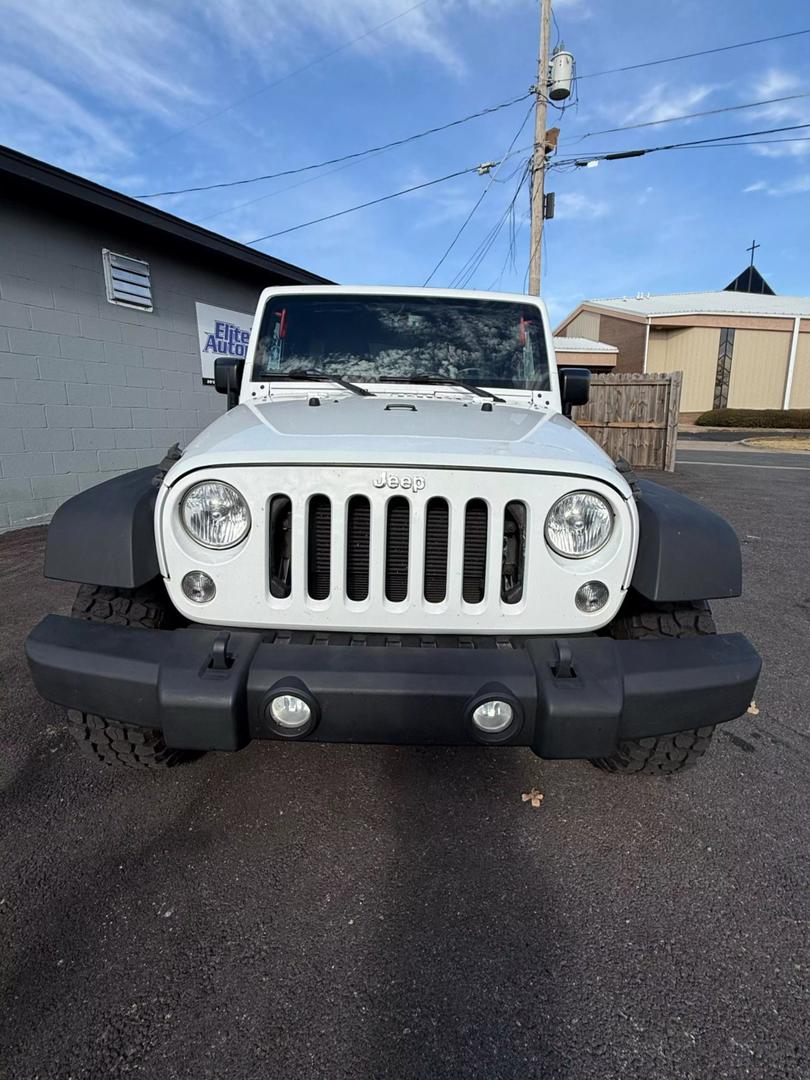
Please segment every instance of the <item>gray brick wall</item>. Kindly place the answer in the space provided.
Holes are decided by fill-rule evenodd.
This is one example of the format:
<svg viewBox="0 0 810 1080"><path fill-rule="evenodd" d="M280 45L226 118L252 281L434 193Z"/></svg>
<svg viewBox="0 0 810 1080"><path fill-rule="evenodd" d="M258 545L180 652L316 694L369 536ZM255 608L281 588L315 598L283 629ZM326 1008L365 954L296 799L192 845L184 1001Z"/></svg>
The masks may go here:
<svg viewBox="0 0 810 1080"><path fill-rule="evenodd" d="M195 301L251 312L263 282L247 270L243 280L220 271L202 255L185 254L155 234L140 237L120 224L86 226L44 206L33 208L7 200L0 211L0 457L0 531L47 522L60 503L73 494L127 470L157 462L174 441L184 444L223 411L224 399L201 383ZM104 247L150 262L155 310L149 314L106 301L101 252Z"/></svg>

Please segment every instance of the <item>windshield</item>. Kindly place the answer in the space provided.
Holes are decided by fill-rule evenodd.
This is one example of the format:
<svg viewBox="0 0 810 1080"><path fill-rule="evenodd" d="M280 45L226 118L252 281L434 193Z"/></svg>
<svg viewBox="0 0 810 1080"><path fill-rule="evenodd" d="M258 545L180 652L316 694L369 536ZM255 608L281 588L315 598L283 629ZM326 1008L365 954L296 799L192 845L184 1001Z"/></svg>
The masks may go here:
<svg viewBox="0 0 810 1080"><path fill-rule="evenodd" d="M272 380L274 373L309 369L367 383L400 377L410 381L420 374L466 381L487 387L549 390L548 363L541 312L534 305L520 302L425 296L374 296L313 294L270 297L263 314L252 377L254 381Z"/></svg>

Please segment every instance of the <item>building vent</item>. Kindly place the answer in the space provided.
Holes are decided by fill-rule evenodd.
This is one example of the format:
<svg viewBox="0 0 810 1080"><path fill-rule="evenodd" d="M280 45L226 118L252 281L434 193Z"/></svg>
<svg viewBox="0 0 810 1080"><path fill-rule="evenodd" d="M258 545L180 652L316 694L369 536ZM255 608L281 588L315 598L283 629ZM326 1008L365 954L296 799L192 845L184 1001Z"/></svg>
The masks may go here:
<svg viewBox="0 0 810 1080"><path fill-rule="evenodd" d="M107 298L109 302L149 311L153 309L149 263L117 254L105 248L102 252Z"/></svg>

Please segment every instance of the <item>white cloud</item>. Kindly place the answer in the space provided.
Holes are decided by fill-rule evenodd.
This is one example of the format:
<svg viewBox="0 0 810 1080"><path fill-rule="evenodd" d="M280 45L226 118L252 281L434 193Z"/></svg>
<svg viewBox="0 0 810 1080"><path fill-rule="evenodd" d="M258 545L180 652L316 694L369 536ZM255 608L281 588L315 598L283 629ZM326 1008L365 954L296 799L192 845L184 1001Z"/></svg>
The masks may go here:
<svg viewBox="0 0 810 1080"><path fill-rule="evenodd" d="M744 192L763 192L770 196L780 197L810 193L810 173L796 176L790 180L775 184L768 184L763 181L759 181L746 187Z"/></svg>
<svg viewBox="0 0 810 1080"><path fill-rule="evenodd" d="M782 158L787 157L802 158L810 153L810 142L790 140L790 133L785 133L780 137L786 141L767 144L752 145L751 150L759 156L769 158ZM801 133L797 131L796 137L801 139Z"/></svg>
<svg viewBox="0 0 810 1080"><path fill-rule="evenodd" d="M188 81L178 76L177 49L182 41L187 46L193 43L194 35L189 27L160 9L130 4L122 0L84 0L80 3L67 3L62 0L3 0L3 25L5 40L11 46L19 63L49 73L50 77L105 101L106 107L129 106L152 114L168 116L179 102L201 103L209 94L192 89Z"/></svg>
<svg viewBox="0 0 810 1080"><path fill-rule="evenodd" d="M236 0L191 0L183 5L125 0L3 0L3 54L22 74L13 85L5 84L0 139L73 168L86 158L95 174L107 173L117 155L120 166L131 172L139 150L151 149L178 131L189 130L192 138L221 146L223 127L206 122L241 97L259 99L264 88L313 61L313 76L301 72L297 79L313 78L321 58L327 61L331 53L373 59L374 64L388 66L414 55L422 56L453 73L464 69L455 31L459 20L472 11L495 15L494 0L453 0L408 8L407 0ZM227 109L230 131L252 139L254 146L271 152L274 147L265 124L253 131L246 109ZM528 5L526 0L500 0L509 7ZM59 131L63 114L69 119L64 131ZM185 174L194 179L193 159ZM29 94L25 87L35 84L36 92Z"/></svg>
<svg viewBox="0 0 810 1080"><path fill-rule="evenodd" d="M606 216L610 209L608 203L602 200L590 198L578 192L557 193L555 209L555 219L575 219L579 221L595 220Z"/></svg>
<svg viewBox="0 0 810 1080"><path fill-rule="evenodd" d="M750 111L756 118L755 129L767 127L787 127L800 124L810 123L810 96L790 101L776 102ZM751 149L758 155L764 157L802 157L810 153L810 142L789 141L793 138L801 139L808 136L808 130L798 130L793 132L776 133L772 136L762 136L763 140L771 138L774 142L753 143ZM765 73L756 96L757 100L800 94L808 90L807 83L794 74L781 69L771 69Z"/></svg>
<svg viewBox="0 0 810 1080"><path fill-rule="evenodd" d="M440 5L427 4L409 12L401 0L298 0L294 5L285 0L197 0L197 8L212 28L241 53L259 58L274 76L282 75L286 66L285 57L294 56L304 61L321 50L313 48L313 34L322 36L322 42L336 49L352 39L360 38L352 48L367 52L377 52L390 49L393 44L430 56L452 67L459 67L461 62L447 29L444 14ZM361 38L367 32L386 22L386 26Z"/></svg>
<svg viewBox="0 0 810 1080"><path fill-rule="evenodd" d="M788 95L792 93L799 92L801 85L800 79L791 73L780 69L773 68L766 72L758 84L757 99L763 100ZM762 108L777 112L782 107L781 103Z"/></svg>
<svg viewBox="0 0 810 1080"><path fill-rule="evenodd" d="M673 87L667 83L657 83L644 95L634 108L625 115L623 123L644 123L661 121L697 110L718 87L710 84L701 84L688 87Z"/></svg>
<svg viewBox="0 0 810 1080"><path fill-rule="evenodd" d="M58 155L67 168L80 169L99 166L99 162L122 156L126 151L126 146L111 124L90 112L75 98L46 79L11 63L0 63L0 82L5 88L0 103L0 132L27 130L30 135L25 148L49 158Z"/></svg>

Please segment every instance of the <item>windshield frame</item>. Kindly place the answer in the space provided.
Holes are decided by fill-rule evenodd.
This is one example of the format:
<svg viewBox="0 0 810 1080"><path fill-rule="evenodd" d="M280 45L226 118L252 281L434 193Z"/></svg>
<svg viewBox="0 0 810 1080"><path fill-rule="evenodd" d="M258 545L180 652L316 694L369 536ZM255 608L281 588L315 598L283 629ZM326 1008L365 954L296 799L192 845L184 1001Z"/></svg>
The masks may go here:
<svg viewBox="0 0 810 1080"><path fill-rule="evenodd" d="M548 405L560 393L552 337L545 305L540 298L521 294L463 290L429 289L410 287L342 286L285 286L266 289L261 295L243 375L242 390L247 396L256 397L256 387L273 386L276 391L280 386L299 387L315 385L303 378L299 381L287 378L274 379L270 372L256 372L262 332L268 307L287 297L338 298L365 300L402 300L426 298L451 302L476 302L528 306L537 310L541 336L539 353L546 366L546 385L517 386L484 377L473 380L480 388L496 390L499 394L526 396L543 395ZM423 391L467 393L449 384L416 381L419 371L404 375L400 383L394 375L386 375L384 383L352 372L348 364L343 375L361 386L383 386L391 392L409 391L419 393Z"/></svg>

